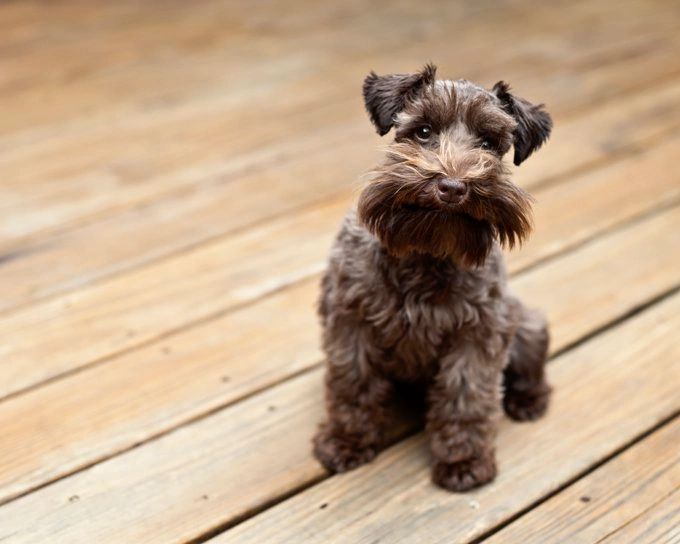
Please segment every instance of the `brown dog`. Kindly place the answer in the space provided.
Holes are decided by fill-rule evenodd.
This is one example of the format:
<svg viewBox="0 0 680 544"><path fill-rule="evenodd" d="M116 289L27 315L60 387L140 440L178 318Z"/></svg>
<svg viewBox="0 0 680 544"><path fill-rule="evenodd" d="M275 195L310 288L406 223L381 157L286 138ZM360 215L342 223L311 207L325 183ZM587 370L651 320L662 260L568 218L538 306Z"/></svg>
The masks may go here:
<svg viewBox="0 0 680 544"><path fill-rule="evenodd" d="M550 389L543 376L549 336L543 315L525 308L509 291L500 247L519 243L531 232L531 197L510 181L502 157L514 146L514 164L519 165L548 138L553 123L544 109L510 93L508 85L499 81L490 92L465 80L435 80L435 66L427 65L420 73L382 76L371 73L364 82L364 99L371 119L382 136L395 127L395 139L359 200L358 210L348 213L331 252L329 267L323 279L320 312L324 328L323 343L328 359L327 382L328 421L321 426L314 440L315 455L328 470L342 473L372 459L382 446L388 404L398 383L427 386L427 423L433 458L433 480L442 487L459 492L491 481L495 477L494 436L501 404L514 420L533 420L546 411Z"/></svg>

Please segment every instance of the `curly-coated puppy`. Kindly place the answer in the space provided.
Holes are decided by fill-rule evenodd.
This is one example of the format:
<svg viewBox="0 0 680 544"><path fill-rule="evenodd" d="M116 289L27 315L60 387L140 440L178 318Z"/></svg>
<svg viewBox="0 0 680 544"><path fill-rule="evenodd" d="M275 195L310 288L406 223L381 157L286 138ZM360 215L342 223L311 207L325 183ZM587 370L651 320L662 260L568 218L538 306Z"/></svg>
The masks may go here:
<svg viewBox="0 0 680 544"><path fill-rule="evenodd" d="M534 105L510 92L508 85L500 81L489 91L464 80L435 80L435 66L428 65L419 73L366 77L363 89L366 107L380 135L395 127L395 139L358 200L358 208L347 215L331 252L329 267L323 279L320 312L324 329L323 342L328 361L326 384L328 419L320 428L314 440L314 455L333 473L349 470L372 459L383 443L388 404L398 383L427 386L427 424L433 459L432 477L436 484L460 492L488 482L495 477L494 436L501 405L513 420L533 420L546 411L550 389L543 374L549 340L546 322L541 314L527 308L509 291L500 247L519 244L531 231L531 196L511 182L502 157L514 146L514 164L519 165L550 136L552 121L541 105Z"/></svg>

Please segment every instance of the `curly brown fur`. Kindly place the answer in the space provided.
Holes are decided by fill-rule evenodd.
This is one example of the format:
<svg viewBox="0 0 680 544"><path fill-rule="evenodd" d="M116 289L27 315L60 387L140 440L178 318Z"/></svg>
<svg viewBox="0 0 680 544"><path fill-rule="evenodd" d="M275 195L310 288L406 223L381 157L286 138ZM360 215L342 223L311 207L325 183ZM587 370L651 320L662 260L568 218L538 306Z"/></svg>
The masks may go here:
<svg viewBox="0 0 680 544"><path fill-rule="evenodd" d="M531 231L531 197L511 181L502 159L513 144L520 163L547 138L551 124L546 111L510 94L507 85L499 83L489 92L467 81L435 81L435 67L427 66L420 73L379 77L371 72L364 84L365 103L379 134L395 128L395 139L360 197L357 209L349 212L332 249L319 306L323 327L323 344L328 360L326 383L328 418L314 438L314 454L329 471L343 472L371 460L383 445L388 408L401 384L427 387L427 424L433 459L432 479L446 489L461 491L486 483L495 477L494 436L501 405L514 420L532 420L544 413L550 391L543 372L548 346L547 324L538 312L526 309L509 291L500 247L519 244Z"/></svg>

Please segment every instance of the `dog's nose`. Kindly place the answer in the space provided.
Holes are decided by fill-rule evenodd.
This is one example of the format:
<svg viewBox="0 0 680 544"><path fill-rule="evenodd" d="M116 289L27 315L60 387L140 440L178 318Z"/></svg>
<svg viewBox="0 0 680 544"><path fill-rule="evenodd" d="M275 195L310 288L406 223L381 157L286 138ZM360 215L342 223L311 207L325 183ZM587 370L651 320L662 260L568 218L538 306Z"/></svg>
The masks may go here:
<svg viewBox="0 0 680 544"><path fill-rule="evenodd" d="M458 179L442 178L437 183L438 196L443 200L447 202L454 202L461 199L467 193L467 185Z"/></svg>

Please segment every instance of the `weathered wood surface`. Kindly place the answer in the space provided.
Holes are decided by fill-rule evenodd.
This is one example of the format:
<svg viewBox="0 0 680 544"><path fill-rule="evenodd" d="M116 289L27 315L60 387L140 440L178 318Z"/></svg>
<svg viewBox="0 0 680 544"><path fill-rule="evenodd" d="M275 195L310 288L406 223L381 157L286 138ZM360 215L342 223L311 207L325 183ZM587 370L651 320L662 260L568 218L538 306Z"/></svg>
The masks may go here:
<svg viewBox="0 0 680 544"><path fill-rule="evenodd" d="M589 1L416 2L270 3L256 7L245 1L95 3L71 0L60 2L7 2L0 5L0 348L0 540L10 542L197 542L216 536L216 542L459 542L490 536L491 541L679 542L677 440L680 283L680 64L680 5L670 0ZM467 77L488 86L502 77L525 97L546 102L557 124L550 144L515 172L516 180L536 196L536 233L523 249L508 256L513 286L524 299L549 313L554 337L550 378L557 390L550 416L532 425L503 424L498 447L502 470L496 483L467 495L447 495L429 484L424 439L410 423L403 422L392 446L376 462L346 476L329 478L309 454L309 439L323 413L318 325L313 309L320 272L337 225L361 185L359 175L380 158L379 141L366 118L358 88L368 70L409 71L429 60L439 63L442 76Z"/></svg>
<svg viewBox="0 0 680 544"><path fill-rule="evenodd" d="M658 502L628 524L621 527L601 541L607 544L677 544L680 540L680 492L676 488L675 492L663 498Z"/></svg>
<svg viewBox="0 0 680 544"><path fill-rule="evenodd" d="M10 497L145 440L210 411L319 363L318 334L313 308L318 279L313 278L235 312L67 378L0 404L0 427L17 428L0 439L0 499ZM564 346L613 319L680 284L676 264L676 252L680 251L680 238L675 234L680 227L680 207L644 220L640 220L518 276L512 285L529 303L545 309L551 320L556 347ZM667 246L667 251L657 258L655 246L647 244L650 236ZM606 280L614 275L628 287L624 290ZM49 429L49 433L33 434L36 425ZM12 452L18 447L28 452L16 457ZM577 214L573 230L581 226ZM286 316L284 323L270 316ZM588 213L588 206L576 207Z"/></svg>
<svg viewBox="0 0 680 544"><path fill-rule="evenodd" d="M292 213L296 215L328 198L345 196L348 202L358 186L357 176L379 157L371 130L363 112L359 112L358 119L350 123L323 127L324 132L301 136L301 141L281 143L275 152L276 160L261 160L256 167L244 168L228 179L219 173L202 173L215 182L155 199L147 203L60 233L5 248L3 253L20 255L4 265L3 276L8 280L0 285L0 312L64 292L78 289L91 283L184 251L219 237L225 245L247 226ZM666 84L623 96L596 109L559 121L559 127L548 146L517 172L518 183L530 188L555 179L584 172L587 167L600 169L617 158L625 158L628 164L637 164L636 158L626 157L626 153L644 149L680 126L680 83L675 78ZM630 176L633 180L628 190L637 187L638 176ZM334 229L338 218L331 216L328 225ZM252 188L267 186L265 194ZM661 183L669 179L661 175Z"/></svg>
<svg viewBox="0 0 680 544"><path fill-rule="evenodd" d="M0 509L0 522L5 511L8 519L29 519L12 512L15 504L43 503L40 493L68 493L79 496L77 511L67 524L69 539L82 532L95 539L98 530L116 535L118 539L151 538L159 524L167 528L167 535L185 525L193 531L208 531L215 520L208 510L220 511L219 523L225 523L321 477L324 472L309 453L309 438L323 410L320 375L318 371L284 383L199 422L28 496ZM530 303L545 308L553 325L554 349L558 350L650 299L678 285L676 267L650 263L648 238L653 235L661 244L664 232L670 256L680 240L673 234L680 226L680 207L598 239L590 244L518 277L515 284L519 293ZM97 503L102 495L95 487L98 481L106 485L106 500L120 504L115 521L106 516L107 508L102 508L101 521L97 521L87 495ZM206 522L198 522L196 510L187 507L182 498L194 488L213 500L195 507L207 515ZM589 358L617 368L624 366L632 373L638 367L612 356L616 353L600 350ZM652 341L674 329L672 319L667 327L639 332L640 342ZM676 348L672 342L658 342L661 349L672 350L663 357L669 373L675 362ZM592 396L603 383L592 370L592 391L579 393ZM628 288L622 290L619 284L603 282L602 277L611 278L616 273ZM651 395L663 395L652 382L643 388ZM35 538L29 524L18 533ZM136 405L131 397L132 406L122 405L120 411L134 410ZM70 434L81 432L84 425L76 423ZM669 394L667 404L676 407L677 399ZM573 287L572 274L579 278L579 289ZM647 325L651 329L663 319L659 318ZM611 399L612 393L608 390L599 394ZM611 417L628 416L628 412L621 411ZM666 378L665 385L674 386L672 378ZM664 377L653 373L654 379L663 381ZM95 419L85 429L91 429L97 424ZM142 512L138 507L140 501L146 501ZM167 472L169 478L160 478L161 472ZM650 355L656 353L644 345ZM639 414L647 422L645 412Z"/></svg>
<svg viewBox="0 0 680 544"><path fill-rule="evenodd" d="M170 9L164 25L153 8L135 13L130 2L108 25L94 26L98 5L72 23L73 39L57 36L38 49L29 45L47 35L47 25L27 25L8 49L24 53L6 59L6 95L3 131L9 131L0 155L6 187L0 233L13 239L66 228L142 203L176 190L197 190L238 170L277 156L282 140L295 141L294 135L318 129L321 114L325 124L363 116L356 83L373 67L404 71L437 53L437 61L465 76L491 85L500 72L531 96L541 89L541 98L563 113L639 89L678 75L677 7L670 2L629 1L621 11L583 1L545 5L539 2L494 4L424 2L374 3L370 10L359 0L343 4L343 9L309 5L300 0L288 7L268 5L268 13L250 9L248 3L210 2L206 10ZM451 40L452 27L456 29L456 47L440 47ZM73 55L92 44L91 56ZM412 27L414 16L423 20L419 28ZM534 29L528 39L526 26ZM261 129L243 131L244 126Z"/></svg>
<svg viewBox="0 0 680 544"><path fill-rule="evenodd" d="M604 541L618 532L630 531L623 528L638 518L648 517L650 509L659 514L652 525L664 525L663 529L672 529L673 516L667 518L659 504L680 506L676 494L680 489L680 418L675 418L672 422L563 491L498 533L487 541L491 544L510 543L542 544L546 542L568 542L576 544ZM627 540L631 543L641 542L638 538ZM675 516L676 523L680 510Z"/></svg>
<svg viewBox="0 0 680 544"><path fill-rule="evenodd" d="M497 448L500 470L497 480L488 486L467 494L451 494L436 488L429 482L427 449L420 435L389 449L373 463L342 476L332 478L297 495L215 539L215 543L286 542L328 542L336 535L342 535L343 542L410 542L415 532L424 541L435 543L461 542L480 536L580 474L598 460L612 454L649 428L677 412L678 405L673 393L680 384L680 373L675 372L680 355L680 336L672 334L680 324L680 294L597 337L560 357L549 365L549 378L556 388L549 415L541 423L520 425L509 421L502 427Z"/></svg>
<svg viewBox="0 0 680 544"><path fill-rule="evenodd" d="M160 338L255 299L320 271L324 266L327 249L349 200L341 197L292 216L288 216L244 231L233 237L201 246L176 257L156 263L113 279L15 312L0 319L0 338L11 339L2 350L7 364L0 368L0 395L5 395ZM519 267L557 252L603 231L608 226L677 200L680 192L672 151L678 146L679 139L673 138L636 159L618 162L607 168L536 191L538 228L535 239L527 244L526 253L512 254L510 265ZM40 338L35 336L36 327L41 329ZM39 365L33 364L37 357L44 361Z"/></svg>

